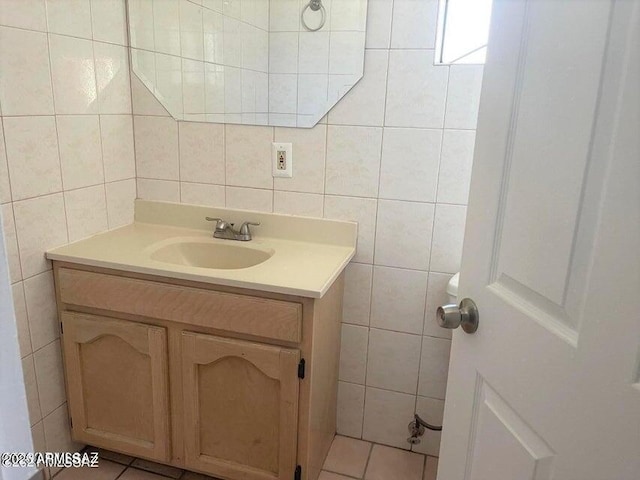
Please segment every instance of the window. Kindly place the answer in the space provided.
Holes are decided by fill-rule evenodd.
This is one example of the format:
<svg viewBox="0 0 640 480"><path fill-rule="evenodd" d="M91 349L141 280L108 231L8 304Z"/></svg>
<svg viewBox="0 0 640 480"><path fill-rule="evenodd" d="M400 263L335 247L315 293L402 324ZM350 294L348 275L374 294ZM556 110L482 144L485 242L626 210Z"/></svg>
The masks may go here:
<svg viewBox="0 0 640 480"><path fill-rule="evenodd" d="M485 63L491 11L492 0L440 0L436 52L436 64L481 64Z"/></svg>

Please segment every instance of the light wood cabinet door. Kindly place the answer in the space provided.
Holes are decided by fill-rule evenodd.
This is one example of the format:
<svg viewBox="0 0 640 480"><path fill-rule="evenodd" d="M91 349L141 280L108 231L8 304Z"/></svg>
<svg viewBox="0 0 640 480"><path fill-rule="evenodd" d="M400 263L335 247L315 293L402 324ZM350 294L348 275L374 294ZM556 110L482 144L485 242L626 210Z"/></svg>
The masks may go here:
<svg viewBox="0 0 640 480"><path fill-rule="evenodd" d="M182 332L183 383L185 426L185 449L186 467L225 478L236 478L246 480L290 480L294 478L297 453L297 429L299 381L297 373L300 354L297 350L188 332Z"/></svg>
<svg viewBox="0 0 640 480"><path fill-rule="evenodd" d="M64 312L62 316L64 353L73 436L78 441L146 458L167 461L170 455L167 371L167 341L165 328L91 315Z"/></svg>

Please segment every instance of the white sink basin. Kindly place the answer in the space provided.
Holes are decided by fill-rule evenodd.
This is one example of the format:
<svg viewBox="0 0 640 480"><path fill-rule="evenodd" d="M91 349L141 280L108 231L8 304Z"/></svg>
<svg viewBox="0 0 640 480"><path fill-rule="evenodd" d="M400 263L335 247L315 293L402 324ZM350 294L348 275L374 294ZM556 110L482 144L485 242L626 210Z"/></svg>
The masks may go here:
<svg viewBox="0 0 640 480"><path fill-rule="evenodd" d="M150 258L155 261L172 264L211 269L242 269L251 267L267 261L274 254L272 250L266 251L242 245L235 245L193 240L176 241L153 248L150 253Z"/></svg>

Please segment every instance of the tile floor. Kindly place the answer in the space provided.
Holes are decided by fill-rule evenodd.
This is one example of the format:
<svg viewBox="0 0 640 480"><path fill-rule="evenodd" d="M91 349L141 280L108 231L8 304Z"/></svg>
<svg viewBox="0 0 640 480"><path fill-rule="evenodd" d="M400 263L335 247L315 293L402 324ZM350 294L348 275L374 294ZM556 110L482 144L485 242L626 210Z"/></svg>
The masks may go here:
<svg viewBox="0 0 640 480"><path fill-rule="evenodd" d="M336 436L324 465L324 469L318 480L435 480L438 459L420 454L341 436ZM55 476L55 480L216 480L206 476L108 451L98 450L100 454L99 468L63 469Z"/></svg>

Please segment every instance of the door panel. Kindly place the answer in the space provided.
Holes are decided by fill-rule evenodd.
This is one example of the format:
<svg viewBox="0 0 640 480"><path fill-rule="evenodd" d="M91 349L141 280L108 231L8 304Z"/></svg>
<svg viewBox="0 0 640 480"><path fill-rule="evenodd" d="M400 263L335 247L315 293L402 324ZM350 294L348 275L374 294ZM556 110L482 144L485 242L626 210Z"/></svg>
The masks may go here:
<svg viewBox="0 0 640 480"><path fill-rule="evenodd" d="M166 332L164 328L123 321L102 317L64 312L62 316L64 353L71 416L73 420L73 435L75 440L110 449L123 451L148 458L167 461L169 457L167 363Z"/></svg>
<svg viewBox="0 0 640 480"><path fill-rule="evenodd" d="M216 337L208 335L186 332L182 334L185 419L185 441L187 467L221 476L233 475L243 478L260 480L293 478L296 465L298 400L297 368L300 351Z"/></svg>
<svg viewBox="0 0 640 480"><path fill-rule="evenodd" d="M517 479L546 480L551 479L553 463L555 454L539 435L519 417L519 415L479 376L474 407L474 418L471 434L473 441L472 449L473 455L470 459L470 478L474 480L495 479Z"/></svg>
<svg viewBox="0 0 640 480"><path fill-rule="evenodd" d="M457 330L453 337L442 441L439 480L511 480L519 478L577 480L636 480L640 469L640 391L637 387L640 334L640 322L633 300L640 289L640 192L640 100L637 87L640 81L640 2L621 0L584 1L580 0L494 0L487 63L485 67L460 284L460 296L473 298L480 312L480 327L473 336Z"/></svg>

